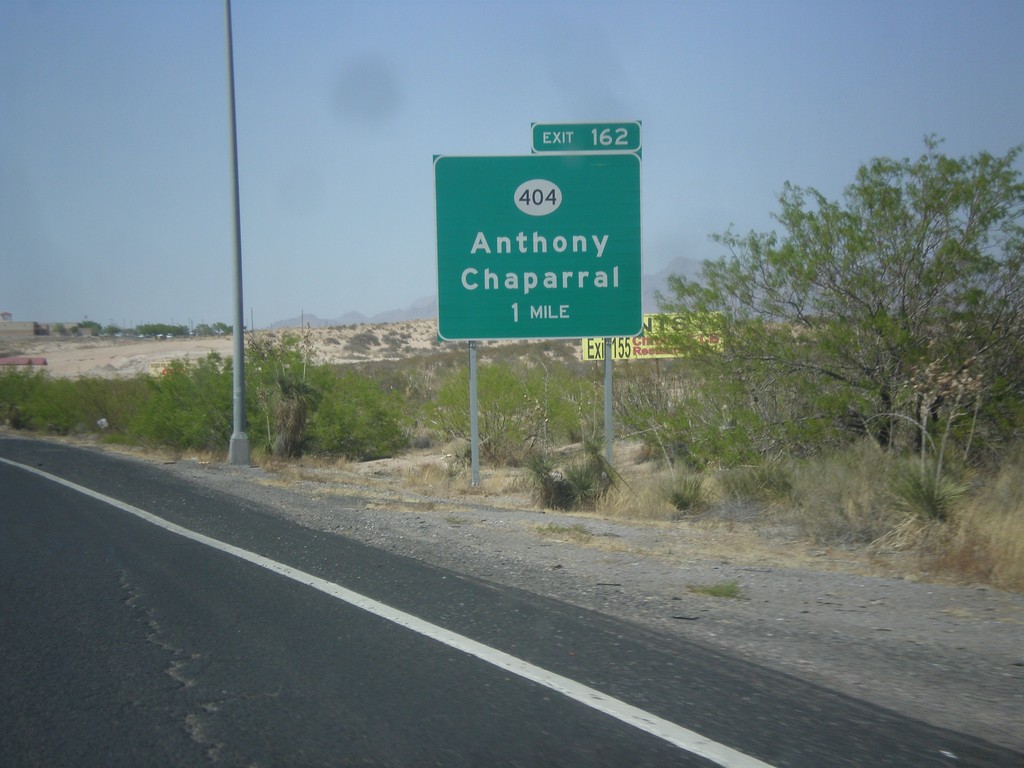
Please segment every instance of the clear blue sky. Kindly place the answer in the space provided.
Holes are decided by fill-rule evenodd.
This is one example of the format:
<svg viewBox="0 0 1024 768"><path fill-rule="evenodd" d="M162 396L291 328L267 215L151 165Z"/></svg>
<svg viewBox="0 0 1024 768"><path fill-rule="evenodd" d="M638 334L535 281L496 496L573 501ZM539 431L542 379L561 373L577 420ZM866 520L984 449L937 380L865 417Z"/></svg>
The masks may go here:
<svg viewBox="0 0 1024 768"><path fill-rule="evenodd" d="M325 318L404 307L436 292L433 154L529 154L531 122L643 121L643 270L656 273L678 258L700 260L720 255L707 236L732 226L739 231L772 229L777 195L787 180L837 198L861 164L876 156L917 157L927 133L941 136L946 154L1002 153L1024 141L1024 3L1019 0L738 2L669 0L565 1L233 0L233 13L246 317L261 327L304 311ZM231 322L233 253L224 10L221 0L4 0L0 5L0 307L20 321Z"/></svg>

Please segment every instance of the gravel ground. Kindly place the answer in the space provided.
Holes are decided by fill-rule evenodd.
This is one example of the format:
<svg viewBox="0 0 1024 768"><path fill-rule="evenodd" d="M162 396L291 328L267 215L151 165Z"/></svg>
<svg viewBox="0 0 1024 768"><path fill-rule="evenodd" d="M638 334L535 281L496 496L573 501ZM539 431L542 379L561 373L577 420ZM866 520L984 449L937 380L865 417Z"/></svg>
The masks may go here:
<svg viewBox="0 0 1024 768"><path fill-rule="evenodd" d="M491 581L527 590L729 651L801 678L939 726L967 733L1024 752L1024 596L982 587L951 586L873 575L863 559L848 553L816 552L803 543L781 538L772 545L743 529L685 524L634 524L586 516L539 512L522 499L463 495L448 499L411 493L389 478L362 478L351 473L307 471L295 479L259 469L181 461L166 468L200 483L264 504L305 526L350 537L373 546ZM712 597L692 589L731 582L738 586L739 598Z"/></svg>

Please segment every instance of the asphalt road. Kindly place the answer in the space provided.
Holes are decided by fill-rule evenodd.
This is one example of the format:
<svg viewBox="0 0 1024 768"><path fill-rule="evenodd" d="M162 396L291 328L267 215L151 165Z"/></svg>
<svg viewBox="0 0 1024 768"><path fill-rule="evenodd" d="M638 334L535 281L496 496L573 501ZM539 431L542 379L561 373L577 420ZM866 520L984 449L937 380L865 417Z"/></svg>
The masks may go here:
<svg viewBox="0 0 1024 768"><path fill-rule="evenodd" d="M882 766L1022 766L1023 756L954 732L940 730L705 648L525 592L498 586L367 547L342 537L298 527L263 507L186 483L149 464L50 443L0 437L0 538L0 766L324 765L437 766ZM37 473L45 473L109 498L100 498Z"/></svg>

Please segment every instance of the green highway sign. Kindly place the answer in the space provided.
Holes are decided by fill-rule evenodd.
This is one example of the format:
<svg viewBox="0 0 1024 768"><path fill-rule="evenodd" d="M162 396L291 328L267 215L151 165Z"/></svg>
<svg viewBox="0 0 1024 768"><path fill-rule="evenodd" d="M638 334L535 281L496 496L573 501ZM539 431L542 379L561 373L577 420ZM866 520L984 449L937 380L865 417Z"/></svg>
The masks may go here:
<svg viewBox="0 0 1024 768"><path fill-rule="evenodd" d="M561 124L557 123L532 123L532 149L533 153L552 152L626 152L639 153L641 149L641 125L639 121L634 122Z"/></svg>
<svg viewBox="0 0 1024 768"><path fill-rule="evenodd" d="M438 306L438 335L447 340L523 339L634 336L642 330L641 281L640 157L631 153L474 157L437 155L434 160L437 243Z"/></svg>

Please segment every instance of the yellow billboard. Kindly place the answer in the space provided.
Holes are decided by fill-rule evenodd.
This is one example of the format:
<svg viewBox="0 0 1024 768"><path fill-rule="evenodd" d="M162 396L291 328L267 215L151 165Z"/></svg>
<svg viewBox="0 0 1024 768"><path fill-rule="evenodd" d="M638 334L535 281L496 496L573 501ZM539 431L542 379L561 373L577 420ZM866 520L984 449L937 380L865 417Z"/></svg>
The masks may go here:
<svg viewBox="0 0 1024 768"><path fill-rule="evenodd" d="M611 339L612 360L661 359L682 357L686 355L685 351L674 349L658 341L658 336L686 334L697 340L715 348L720 348L721 340L717 331L711 330L717 324L713 322L698 322L692 315L659 313L643 315L643 333L635 337L615 337ZM582 342L581 357L584 361L604 360L604 338L583 338Z"/></svg>

